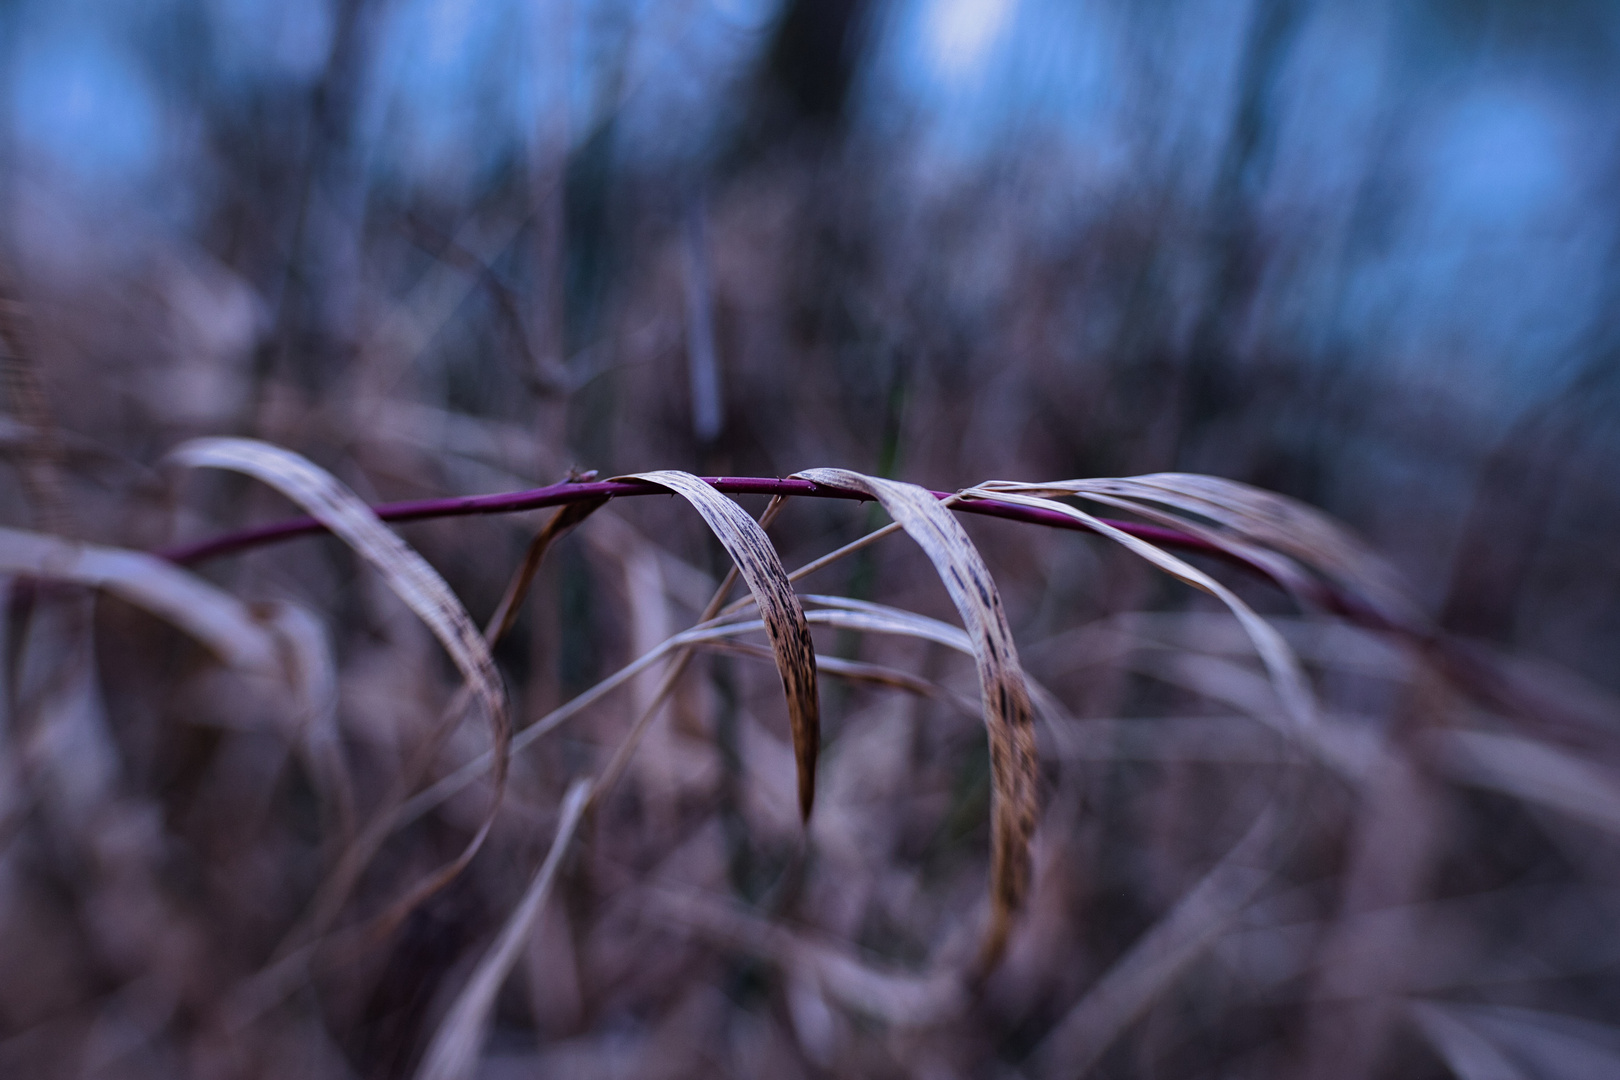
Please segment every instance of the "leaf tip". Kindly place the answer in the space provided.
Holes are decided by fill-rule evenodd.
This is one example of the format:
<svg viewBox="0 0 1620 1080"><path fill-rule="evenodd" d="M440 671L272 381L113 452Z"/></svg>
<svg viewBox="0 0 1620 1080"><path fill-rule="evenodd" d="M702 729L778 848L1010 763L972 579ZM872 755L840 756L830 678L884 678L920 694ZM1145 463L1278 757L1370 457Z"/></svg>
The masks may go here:
<svg viewBox="0 0 1620 1080"><path fill-rule="evenodd" d="M808 825L813 807L815 792L815 769L814 758L810 757L807 765L802 763L799 775L799 805L802 824Z"/></svg>

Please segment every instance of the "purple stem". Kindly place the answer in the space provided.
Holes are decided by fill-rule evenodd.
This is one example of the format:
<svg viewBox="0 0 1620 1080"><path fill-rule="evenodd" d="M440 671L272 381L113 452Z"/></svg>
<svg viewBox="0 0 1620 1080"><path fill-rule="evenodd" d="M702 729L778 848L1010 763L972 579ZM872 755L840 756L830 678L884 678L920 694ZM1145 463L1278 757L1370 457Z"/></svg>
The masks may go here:
<svg viewBox="0 0 1620 1080"><path fill-rule="evenodd" d="M670 494L667 488L641 481L564 482L545 487L501 494L396 502L372 508L381 520L397 522L480 514L495 514L531 510L599 498ZM252 527L191 544L166 547L156 554L178 564L191 564L302 535L328 531L322 523L307 516ZM705 481L722 493L818 497L870 501L870 497L861 493L817 485L807 480L745 477L705 477ZM1060 513L1037 508L972 500L957 503L954 508L963 512L1080 531L1091 531L1087 526ZM1149 542L1230 558L1229 554L1197 537L1151 525L1108 520L1111 525ZM950 493L935 491L936 498L945 499Z"/></svg>
<svg viewBox="0 0 1620 1080"><path fill-rule="evenodd" d="M668 489L645 481L565 481L545 487L500 494L395 502L372 508L385 521L400 522L469 515L517 512L603 498L672 494ZM155 554L177 564L188 565L302 535L327 532L326 526L311 517L299 517L247 528L199 542L162 548ZM1370 629L1395 631L1425 643L1433 643L1433 628L1397 622L1356 594L1320 579L1304 599ZM866 502L872 498L859 492L817 485L807 480L751 477L704 477L705 481L722 493L833 498ZM1266 569L1194 535L1159 526L1103 518L1104 523L1153 544L1213 556L1272 580ZM952 505L956 511L1075 531L1096 532L1091 527L1064 514L1035 507L978 500L964 500ZM952 493L933 491L934 497L944 500ZM1288 591L1288 583L1273 582Z"/></svg>
<svg viewBox="0 0 1620 1080"><path fill-rule="evenodd" d="M1354 593L1324 580L1318 582L1307 599L1370 629L1400 633L1423 647L1461 687L1475 687L1505 708L1534 706L1484 659L1440 637L1432 626L1395 620ZM545 487L503 494L396 502L372 508L382 520L397 522L469 515L518 512L601 498L672 494L662 486L640 481L564 482ZM326 527L311 517L299 517L244 529L199 542L162 549L156 554L177 564L191 564L306 534L327 532ZM870 496L796 479L737 477L709 477L704 480L722 493L818 497L870 502ZM1271 579L1265 569L1198 537L1154 525L1100 519L1122 531L1155 544L1215 556ZM966 499L953 505L957 511L1076 531L1094 532L1090 527L1063 514L1039 508ZM950 493L934 491L935 498L946 499Z"/></svg>

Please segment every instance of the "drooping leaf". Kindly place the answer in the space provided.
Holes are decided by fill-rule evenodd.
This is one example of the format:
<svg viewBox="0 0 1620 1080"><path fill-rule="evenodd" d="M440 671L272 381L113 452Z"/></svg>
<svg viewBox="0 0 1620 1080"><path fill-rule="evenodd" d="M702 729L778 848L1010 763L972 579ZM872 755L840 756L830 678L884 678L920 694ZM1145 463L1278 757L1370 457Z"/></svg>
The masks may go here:
<svg viewBox="0 0 1620 1080"><path fill-rule="evenodd" d="M16 574L101 588L164 619L200 642L227 664L252 670L273 671L277 668L274 638L254 617L246 605L197 576L155 556L124 549L81 543L48 535L0 527L0 573Z"/></svg>
<svg viewBox="0 0 1620 1080"><path fill-rule="evenodd" d="M1023 903L1030 877L1029 846L1036 822L1038 766L1029 690L995 584L979 553L952 514L930 492L920 487L839 469L813 469L795 475L819 485L861 491L875 498L927 554L964 622L973 648L980 684L983 713L989 736L992 784L991 923L979 955L981 972L994 965L1003 950L1013 914Z"/></svg>
<svg viewBox="0 0 1620 1080"><path fill-rule="evenodd" d="M686 498L700 514L728 552L755 599L776 658L787 701L798 774L800 816L808 820L814 797L816 760L819 749L819 704L813 643L801 607L773 545L759 523L732 501L692 474L665 469L616 479L639 479L664 486Z"/></svg>
<svg viewBox="0 0 1620 1080"><path fill-rule="evenodd" d="M418 1080L463 1080L472 1074L489 1025L497 994L513 966L551 890L557 871L574 835L589 796L591 782L577 779L569 788L562 803L560 818L550 851L522 897L507 918L499 934L453 1002L435 1034L416 1074Z"/></svg>

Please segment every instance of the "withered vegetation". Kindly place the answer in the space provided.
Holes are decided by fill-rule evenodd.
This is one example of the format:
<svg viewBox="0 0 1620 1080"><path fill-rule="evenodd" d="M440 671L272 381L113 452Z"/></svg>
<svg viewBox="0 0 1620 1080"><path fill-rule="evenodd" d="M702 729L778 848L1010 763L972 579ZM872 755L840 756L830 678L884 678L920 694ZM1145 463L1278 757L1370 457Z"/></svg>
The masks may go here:
<svg viewBox="0 0 1620 1080"><path fill-rule="evenodd" d="M1611 903L1577 861L1555 877L1501 868L1500 828L1539 827L1571 855L1620 831L1620 785L1598 749L1613 711L1604 696L1500 658L1487 688L1469 682L1482 657L1425 623L1388 566L1324 515L1244 485L1196 475L976 485L951 496L839 468L797 473L822 491L870 495L895 521L785 571L794 497L778 494L757 521L702 479L676 470L633 474L688 499L733 563L721 582L646 534L646 498L609 504L589 486L522 537L489 540L471 582L492 598L503 554L511 576L482 635L447 580L336 477L293 452L244 438L186 442L172 461L246 471L309 511L342 542L299 540L276 552L265 529L220 585L152 554L8 529L6 899L8 1059L33 1074L185 1067L205 1075L409 1073L434 1080L532 1070L682 1075L710 1068L882 1073L951 1068L1062 1077L1124 1067L1130 1055L1259 1054L1276 1071L1373 1068L1413 1037L1465 1080L1526 1062L1614 1054L1607 1030L1557 1007L1558 989L1611 964L1605 933L1581 940ZM988 503L1070 518L1219 601L1218 608L1107 614L1016 642L995 569L953 513ZM554 639L495 669L511 633L539 625L567 575L592 584L602 610L570 628L594 648L591 684L546 686ZM1076 497L1129 511L1248 568L1207 571L1066 501ZM796 580L883 553L868 598L795 592ZM916 540L966 631L925 614L933 602L885 537L899 528ZM346 551L357 613L311 589L311 553ZM1264 616L1238 594L1266 575L1302 608ZM1549 1001L1490 1002L1499 985L1544 986ZM1038 517L1000 525L987 539L1043 529ZM545 552L573 550L566 573Z"/></svg>
<svg viewBox="0 0 1620 1080"><path fill-rule="evenodd" d="M0 11L0 388L0 1078L918 1077L1419 1080L1620 1076L1620 528L1614 167L1615 17L1604 3L892 4L855 0L766 3L24 3ZM1009 43L1096 53L1095 110L1034 111L985 136L895 116L915 9L1007 14ZM56 161L98 83L62 60L83 45L146 72L156 147L137 178L99 179ZM449 136L422 121L433 56L462 65ZM249 13L322 14L244 47ZM1014 49L983 85L1046 79ZM966 75L932 107L954 122ZM534 114L498 115L519 82Z"/></svg>

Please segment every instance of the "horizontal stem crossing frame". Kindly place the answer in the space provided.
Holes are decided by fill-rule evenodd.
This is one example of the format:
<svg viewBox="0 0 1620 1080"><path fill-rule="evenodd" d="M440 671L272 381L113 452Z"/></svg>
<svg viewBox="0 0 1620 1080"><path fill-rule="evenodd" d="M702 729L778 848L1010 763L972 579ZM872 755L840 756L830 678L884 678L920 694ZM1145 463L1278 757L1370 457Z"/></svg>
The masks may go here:
<svg viewBox="0 0 1620 1080"><path fill-rule="evenodd" d="M645 481L566 481L540 488L495 494L395 502L372 507L379 518L389 522L406 522L460 516L514 513L597 499L671 494L668 489ZM328 531L321 521L305 516L254 526L190 544L171 546L156 553L177 564L189 565L296 537ZM702 480L724 494L812 497L872 501L865 493L818 485L806 480L753 477L706 477ZM1034 508L976 500L961 500L952 506L958 511L1080 531L1093 531L1066 515ZM1226 557L1227 553L1197 537L1158 526L1108 520L1109 524L1149 542ZM935 498L946 499L951 493L934 491Z"/></svg>
<svg viewBox="0 0 1620 1080"><path fill-rule="evenodd" d="M564 481L549 486L506 493L394 502L371 508L384 522L407 522L461 516L515 513L598 499L672 494L667 488L644 481ZM305 516L253 526L197 542L160 549L156 554L177 564L190 565L297 537L328 532L321 521ZM866 502L872 497L860 492L819 485L803 479L717 476L701 478L724 494L830 498ZM1103 522L1149 543L1207 555L1241 566L1270 580L1267 570L1199 537L1165 527L1104 518ZM1096 532L1087 525L1063 514L1038 508L976 499L963 499L950 504L955 511L1075 531ZM1370 628L1413 631L1409 628L1396 627L1359 597L1337 590L1324 581L1316 595L1304 598ZM948 499L953 493L932 491L935 498Z"/></svg>

